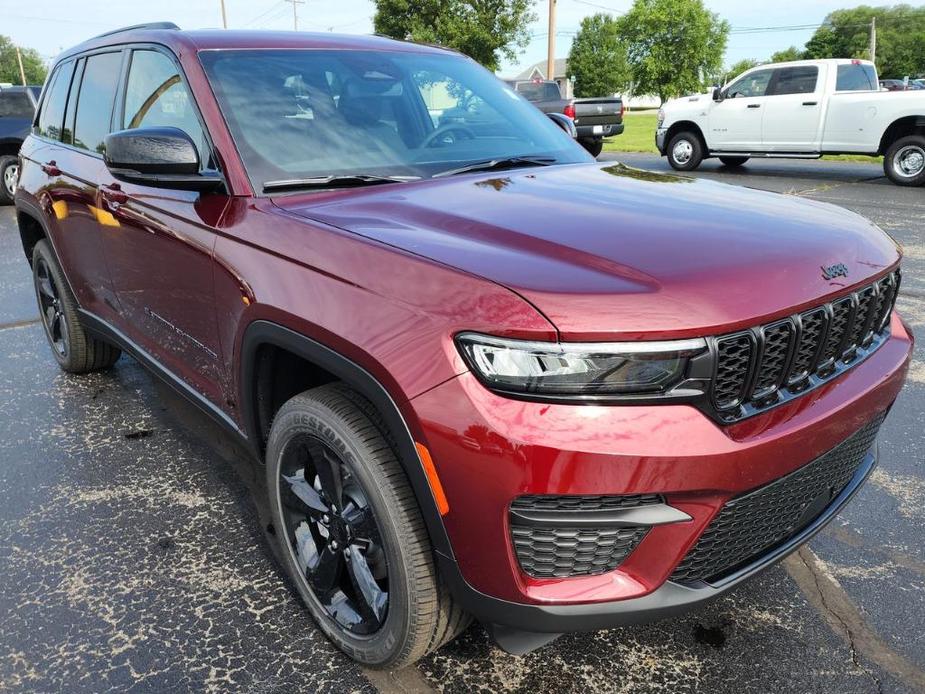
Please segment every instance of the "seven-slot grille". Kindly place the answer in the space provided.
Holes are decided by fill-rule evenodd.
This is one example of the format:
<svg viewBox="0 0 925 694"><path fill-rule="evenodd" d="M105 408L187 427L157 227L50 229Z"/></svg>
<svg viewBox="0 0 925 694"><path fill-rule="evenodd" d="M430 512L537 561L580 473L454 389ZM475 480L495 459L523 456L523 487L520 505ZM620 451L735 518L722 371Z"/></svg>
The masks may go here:
<svg viewBox="0 0 925 694"><path fill-rule="evenodd" d="M716 363L712 389L712 404L725 422L736 421L796 396L853 366L878 347L886 338L889 320L900 282L900 274L898 269L880 280L837 300L776 322L738 333L722 336L714 340Z"/></svg>
<svg viewBox="0 0 925 694"><path fill-rule="evenodd" d="M831 504L848 486L860 468L873 444L884 415L880 415L833 449L793 472L766 485L734 498L726 503L672 574L671 581L683 583L720 580L784 543L802 531L817 518L831 511Z"/></svg>

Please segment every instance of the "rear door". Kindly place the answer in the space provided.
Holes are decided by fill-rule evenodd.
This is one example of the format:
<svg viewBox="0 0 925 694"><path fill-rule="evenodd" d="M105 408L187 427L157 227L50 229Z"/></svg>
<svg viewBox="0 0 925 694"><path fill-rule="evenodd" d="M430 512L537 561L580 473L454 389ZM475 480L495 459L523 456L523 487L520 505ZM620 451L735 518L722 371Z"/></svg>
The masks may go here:
<svg viewBox="0 0 925 694"><path fill-rule="evenodd" d="M765 99L762 126L762 141L764 150L786 152L814 152L819 151L823 105L824 76L817 65L776 68Z"/></svg>
<svg viewBox="0 0 925 694"><path fill-rule="evenodd" d="M221 408L224 402L212 277L212 253L216 238L215 229L229 200L225 195L152 187L119 181L105 168L99 185L99 205L107 215L100 231L121 313L120 329L134 342L194 390ZM126 59L127 75L119 95L113 122L113 130L163 126L175 127L186 132L197 146L203 170L214 168L212 150L187 83L174 57L155 47L132 49ZM80 137L80 119L78 114L76 136Z"/></svg>
<svg viewBox="0 0 925 694"><path fill-rule="evenodd" d="M773 76L773 69L760 69L746 73L725 89L725 97L722 101L713 103L709 111L707 140L711 150L728 151L754 151L762 149L762 122L767 90Z"/></svg>

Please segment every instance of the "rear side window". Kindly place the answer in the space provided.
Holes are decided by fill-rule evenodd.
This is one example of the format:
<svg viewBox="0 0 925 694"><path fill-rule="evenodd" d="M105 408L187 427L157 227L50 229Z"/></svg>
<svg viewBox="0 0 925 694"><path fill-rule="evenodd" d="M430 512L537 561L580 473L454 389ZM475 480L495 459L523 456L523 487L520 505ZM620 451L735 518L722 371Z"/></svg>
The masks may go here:
<svg viewBox="0 0 925 694"><path fill-rule="evenodd" d="M209 162L209 148L190 94L174 62L162 53L149 50L136 50L133 54L127 85L122 127L127 129L145 127L175 127L189 135L198 148L201 162L205 165Z"/></svg>
<svg viewBox="0 0 925 694"><path fill-rule="evenodd" d="M0 92L0 117L21 118L30 118L34 115L34 111L32 103L28 95L24 92L7 92Z"/></svg>
<svg viewBox="0 0 925 694"><path fill-rule="evenodd" d="M104 138L110 131L113 104L121 67L121 53L103 53L87 57L77 103L74 131L74 146L102 154L104 150Z"/></svg>
<svg viewBox="0 0 925 694"><path fill-rule="evenodd" d="M769 93L773 95L806 94L815 92L818 76L818 69L815 65L783 68L776 70L776 77L774 85Z"/></svg>
<svg viewBox="0 0 925 694"><path fill-rule="evenodd" d="M878 91L878 85L874 68L870 65L862 64L844 64L838 66L837 71L836 91Z"/></svg>
<svg viewBox="0 0 925 694"><path fill-rule="evenodd" d="M60 139L70 83L74 68L74 62L70 61L58 67L50 79L48 90L43 102L39 118L37 131L40 136L55 140Z"/></svg>

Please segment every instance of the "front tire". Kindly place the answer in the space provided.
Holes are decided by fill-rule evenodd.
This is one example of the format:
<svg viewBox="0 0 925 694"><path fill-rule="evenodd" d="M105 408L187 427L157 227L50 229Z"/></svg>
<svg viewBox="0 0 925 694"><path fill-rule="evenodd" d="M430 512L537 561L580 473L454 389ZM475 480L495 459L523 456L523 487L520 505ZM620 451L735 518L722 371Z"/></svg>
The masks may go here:
<svg viewBox="0 0 925 694"><path fill-rule="evenodd" d="M579 140L579 142L585 150L595 158L601 154L603 147L603 140L600 138L583 138Z"/></svg>
<svg viewBox="0 0 925 694"><path fill-rule="evenodd" d="M918 135L910 135L897 140L888 148L885 154L883 164L885 174L896 185L911 187L925 185L925 137Z"/></svg>
<svg viewBox="0 0 925 694"><path fill-rule="evenodd" d="M745 164L749 159L749 157L739 156L721 156L719 158L722 164L727 167L734 168L739 167Z"/></svg>
<svg viewBox="0 0 925 694"><path fill-rule="evenodd" d="M330 384L304 392L285 403L275 417L268 440L266 474L275 539L284 566L320 628L341 650L365 666L395 669L409 665L457 636L471 619L455 604L438 577L427 532L412 490L390 442L384 425L371 405L344 385Z"/></svg>
<svg viewBox="0 0 925 694"><path fill-rule="evenodd" d="M15 190L18 182L19 168L19 164L18 157L7 155L5 156L0 156L0 205L12 204L14 199Z"/></svg>
<svg viewBox="0 0 925 694"><path fill-rule="evenodd" d="M33 249L33 279L40 316L52 352L62 370L77 374L110 368L122 354L119 349L88 334L79 321L76 299L71 292L56 258L47 241L41 239Z"/></svg>
<svg viewBox="0 0 925 694"><path fill-rule="evenodd" d="M690 171L696 169L702 161L704 155L703 146L699 137L694 132L685 131L672 136L667 149L667 155L669 163L676 171Z"/></svg>

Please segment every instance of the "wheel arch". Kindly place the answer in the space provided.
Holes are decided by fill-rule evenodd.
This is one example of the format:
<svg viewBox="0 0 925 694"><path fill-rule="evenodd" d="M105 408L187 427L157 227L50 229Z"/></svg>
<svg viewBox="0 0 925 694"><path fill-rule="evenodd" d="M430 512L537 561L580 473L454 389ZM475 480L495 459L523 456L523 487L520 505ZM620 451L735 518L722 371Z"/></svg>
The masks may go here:
<svg viewBox="0 0 925 694"><path fill-rule="evenodd" d="M36 244L43 239L47 240L51 243L49 235L41 219L29 211L18 207L17 212L17 224L24 253L31 267L33 252Z"/></svg>
<svg viewBox="0 0 925 694"><path fill-rule="evenodd" d="M449 539L408 422L389 390L372 374L361 365L318 341L271 321L259 319L248 325L243 335L240 354L240 401L242 418L247 436L260 460L264 459L266 439L274 410L268 418L266 403L260 401L267 396L262 390L262 379L268 378L266 361L268 350L279 350L303 360L316 371L309 383L318 384L339 381L349 386L371 403L381 417L396 448L399 461L407 476L424 519L433 548L449 560L453 555Z"/></svg>
<svg viewBox="0 0 925 694"><path fill-rule="evenodd" d="M668 146L673 137L682 132L686 131L690 131L698 137L703 148L704 158L709 157L709 150L707 146L703 132L699 125L693 121L683 120L672 124L668 129L666 133L665 139L666 155Z"/></svg>
<svg viewBox="0 0 925 694"><path fill-rule="evenodd" d="M915 134L925 135L925 114L905 116L894 120L886 129L879 143L878 154L884 155L889 147L897 140L902 137Z"/></svg>

